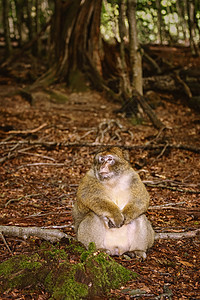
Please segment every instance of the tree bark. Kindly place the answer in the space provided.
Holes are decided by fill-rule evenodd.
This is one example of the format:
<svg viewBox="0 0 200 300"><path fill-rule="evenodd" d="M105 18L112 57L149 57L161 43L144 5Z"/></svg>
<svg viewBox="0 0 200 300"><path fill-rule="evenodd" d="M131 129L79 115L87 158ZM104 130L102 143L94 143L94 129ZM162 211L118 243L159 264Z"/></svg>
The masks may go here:
<svg viewBox="0 0 200 300"><path fill-rule="evenodd" d="M9 12L9 1L7 0L2 0L3 8L3 19L4 33L6 48L6 57L7 57L11 54L12 50L12 48L10 36L9 18L8 14Z"/></svg>
<svg viewBox="0 0 200 300"><path fill-rule="evenodd" d="M119 3L119 19L118 23L119 25L120 45L120 51L119 64L121 79L121 88L123 93L129 98L131 94L130 80L129 77L127 70L126 58L125 53L125 49L126 29L125 21L126 13L126 2L125 0L121 0Z"/></svg>
<svg viewBox="0 0 200 300"><path fill-rule="evenodd" d="M55 32L54 38L55 42L55 61L57 65L57 70L56 74L59 79L65 78L69 78L70 72L78 70L80 71L84 71L86 56L89 56L99 73L102 74L100 54L100 17L102 0L95 2L96 1L87 0L83 3L79 0L69 0L64 3L60 1L56 2L55 23L53 32ZM60 38L61 42L59 43Z"/></svg>
<svg viewBox="0 0 200 300"><path fill-rule="evenodd" d="M157 17L158 23L157 22L158 32L158 43L162 45L163 41L162 36L162 30L163 24L162 19L161 6L161 2L160 0L156 0L157 13Z"/></svg>
<svg viewBox="0 0 200 300"><path fill-rule="evenodd" d="M127 14L129 25L129 51L130 55L131 73L131 83L132 87L138 91L141 95L143 94L142 77L142 60L138 42L137 35L136 14L136 10L137 0L128 0L127 3L127 10L128 14Z"/></svg>

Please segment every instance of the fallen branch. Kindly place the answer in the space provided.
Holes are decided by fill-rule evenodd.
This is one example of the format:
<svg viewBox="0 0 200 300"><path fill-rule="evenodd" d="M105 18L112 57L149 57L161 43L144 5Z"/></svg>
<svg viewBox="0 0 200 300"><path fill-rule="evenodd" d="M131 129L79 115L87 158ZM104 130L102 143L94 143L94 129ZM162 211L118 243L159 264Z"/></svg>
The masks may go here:
<svg viewBox="0 0 200 300"><path fill-rule="evenodd" d="M4 133L7 134L26 134L35 133L39 131L48 125L46 124L48 123L45 123L36 128L27 130L12 130Z"/></svg>
<svg viewBox="0 0 200 300"><path fill-rule="evenodd" d="M17 142L18 143L22 145L37 145L49 148L62 147L100 147L98 146L105 147L112 147L116 146L125 149L129 150L136 149L134 150L141 149L147 149L145 150L154 149L159 149L165 147L166 144L161 144L153 145L148 143L141 145L135 145L113 144L103 144L98 142L90 143L84 142L80 143L74 142L75 143L61 142L47 142L39 140L40 141L23 140ZM168 148L185 150L197 153L200 153L200 148L193 146L181 144L167 144ZM0 145L9 145L16 144L17 141L3 141L5 142L0 142Z"/></svg>
<svg viewBox="0 0 200 300"><path fill-rule="evenodd" d="M19 155L24 155L35 156L39 157L53 161L55 161L55 159L47 156L41 155L36 153L26 152L26 151L31 149L35 147L34 146L28 147L24 149L16 150L16 148L20 145L16 144L9 152L7 155L1 158L0 159L0 163L2 163L9 159L17 157Z"/></svg>
<svg viewBox="0 0 200 300"><path fill-rule="evenodd" d="M6 247L12 256L13 256L13 254L9 246L6 241L6 240L3 235L1 231L0 233L0 236L2 239Z"/></svg>
<svg viewBox="0 0 200 300"><path fill-rule="evenodd" d="M180 214L187 214L191 216L192 215L198 217L200 216L200 212L198 208L196 209L191 209L180 207L175 207L172 205L170 206L166 204L167 205L155 206L150 206L149 209L152 210L160 210L165 209L176 210L180 212L182 213Z"/></svg>
<svg viewBox="0 0 200 300"><path fill-rule="evenodd" d="M156 188L169 189L169 190L181 192L186 193L200 194L200 191L196 191L188 189L183 189L175 187L169 186L162 184L156 184L146 183L144 184L150 187Z"/></svg>
<svg viewBox="0 0 200 300"><path fill-rule="evenodd" d="M167 232L156 233L155 238L156 239L176 239L191 238L197 236L199 233L200 235L200 229L196 229L196 230L184 232L175 232L165 233Z"/></svg>
<svg viewBox="0 0 200 300"><path fill-rule="evenodd" d="M45 229L38 227L29 227L7 226L0 226L0 234L3 235L3 234L7 236L15 236L20 237L26 239L31 236L34 236L52 242L57 242L61 240L63 238L70 239L74 239L73 237L69 235L64 233L57 229ZM155 239L176 239L189 238L197 236L200 232L200 229L195 229L197 230L189 231L185 232L161 233L156 232Z"/></svg>
<svg viewBox="0 0 200 300"><path fill-rule="evenodd" d="M183 202L173 203L168 203L161 205L157 205L151 206L150 205L148 209L153 209L151 210L156 209L164 209L168 208L172 206L180 205L185 203L185 201L181 201Z"/></svg>
<svg viewBox="0 0 200 300"><path fill-rule="evenodd" d="M17 202L22 200L23 199L29 198L34 196L38 196L41 194L30 194L32 195L28 195L22 196L18 198L14 198L7 201L5 205L5 208L10 204L14 202Z"/></svg>
<svg viewBox="0 0 200 300"><path fill-rule="evenodd" d="M161 128L165 127L163 123L159 120L155 113L148 103L145 97L140 94L140 93L135 90L134 91L132 97L133 99L137 101L143 110L149 118L150 120L154 126L154 127L158 129L163 129Z"/></svg>
<svg viewBox="0 0 200 300"><path fill-rule="evenodd" d="M26 239L31 236L35 236L51 242L55 242L59 241L63 238L69 239L73 239L73 237L60 231L56 229L44 229L37 227L27 227L9 226L0 226L0 232L3 236L3 234L7 236L15 236L20 237Z"/></svg>
<svg viewBox="0 0 200 300"><path fill-rule="evenodd" d="M58 167L62 167L67 166L66 163L32 163L28 164L22 165L16 168L16 170L18 170L26 167L39 166L48 166L53 167L51 166L55 167L54 166Z"/></svg>
<svg viewBox="0 0 200 300"><path fill-rule="evenodd" d="M175 78L177 81L182 87L186 95L190 98L192 98L192 94L190 89L188 85L182 80L179 74L180 72L180 70L176 70L175 72L174 70Z"/></svg>

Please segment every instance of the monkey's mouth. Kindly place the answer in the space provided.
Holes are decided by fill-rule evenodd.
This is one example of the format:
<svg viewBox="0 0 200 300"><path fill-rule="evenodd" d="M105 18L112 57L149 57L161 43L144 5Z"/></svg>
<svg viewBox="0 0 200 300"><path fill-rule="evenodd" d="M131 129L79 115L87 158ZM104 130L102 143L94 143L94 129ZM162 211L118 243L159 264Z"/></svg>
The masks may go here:
<svg viewBox="0 0 200 300"><path fill-rule="evenodd" d="M111 178L113 174L110 172L100 172L99 175L101 180L108 179L110 179Z"/></svg>

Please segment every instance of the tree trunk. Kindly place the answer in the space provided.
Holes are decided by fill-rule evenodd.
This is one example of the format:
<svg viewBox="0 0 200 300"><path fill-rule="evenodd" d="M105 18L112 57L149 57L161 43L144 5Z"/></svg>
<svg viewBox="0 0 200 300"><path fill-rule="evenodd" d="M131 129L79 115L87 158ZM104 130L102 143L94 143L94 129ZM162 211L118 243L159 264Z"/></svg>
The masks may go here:
<svg viewBox="0 0 200 300"><path fill-rule="evenodd" d="M136 10L137 0L128 0L127 3L128 18L129 26L129 51L130 55L131 73L131 83L132 87L138 91L141 95L143 94L142 81L142 60L140 51L138 43L137 35L136 14Z"/></svg>
<svg viewBox="0 0 200 300"><path fill-rule="evenodd" d="M22 1L15 0L16 16L16 23L18 34L19 35L18 42L19 48L21 48L22 44L22 28L23 12L23 6L21 2Z"/></svg>
<svg viewBox="0 0 200 300"><path fill-rule="evenodd" d="M12 48L10 36L9 18L8 16L9 8L9 1L7 0L2 0L3 8L3 21L4 31L4 35L6 47L6 55L7 57L11 54L12 50Z"/></svg>
<svg viewBox="0 0 200 300"><path fill-rule="evenodd" d="M127 71L127 67L125 53L125 49L126 29L125 21L126 13L126 2L125 0L121 0L120 2L119 0L119 19L118 23L119 25L120 45L120 51L119 64L121 79L121 89L124 94L128 96L129 98L131 94L131 90L129 76Z"/></svg>
<svg viewBox="0 0 200 300"><path fill-rule="evenodd" d="M56 1L56 5L54 25L53 32L55 33L53 37L55 48L55 61L57 65L57 70L56 75L60 78L69 78L70 73L79 70L84 71L86 56L90 57L100 74L102 74L100 54L100 20L102 0L95 2L96 1L87 0L83 3L79 0L69 0L65 2Z"/></svg>
<svg viewBox="0 0 200 300"><path fill-rule="evenodd" d="M157 14L157 20L158 24L157 22L158 30L158 43L162 45L163 42L162 37L162 26L163 24L162 19L161 6L161 2L160 0L156 0Z"/></svg>
<svg viewBox="0 0 200 300"><path fill-rule="evenodd" d="M36 10L35 23L36 24L35 29L36 36L37 36L41 29L40 24L41 24L40 20L41 6L40 0L36 0L35 5ZM35 46L36 48L36 52L39 57L41 50L41 39L37 39L36 42Z"/></svg>
<svg viewBox="0 0 200 300"><path fill-rule="evenodd" d="M194 18L195 20L194 14L195 16L195 10L194 12L195 5L193 0L189 0L191 1L187 1L187 9L188 19L188 23L190 38L190 45L192 53L199 56L199 51L198 47L195 42L194 37L195 39L195 25Z"/></svg>
<svg viewBox="0 0 200 300"><path fill-rule="evenodd" d="M76 91L80 85L87 87L88 78L97 89L106 91L114 99L123 100L128 103L132 96L132 92L136 90L142 95L142 72L141 57L138 45L136 26L136 1L130 0L128 5L130 53L131 76L131 82L129 78L127 63L125 56L124 42L125 36L125 23L124 19L125 11L125 0L121 0L120 5L119 28L121 41L119 62L120 66L120 71L117 78L122 78L123 85L118 94L108 87L108 83L103 79L105 78L102 69L103 62L100 39L100 25L102 0L96 1L87 0L83 1L79 0L69 0L63 1L59 0L55 2L55 14L53 19L52 32L53 49L51 59L51 69L33 85L33 89L37 87L46 85L56 81L67 81L69 88L76 80ZM146 109L146 105L142 105L137 100L133 106L135 116L138 112L138 106L142 110Z"/></svg>

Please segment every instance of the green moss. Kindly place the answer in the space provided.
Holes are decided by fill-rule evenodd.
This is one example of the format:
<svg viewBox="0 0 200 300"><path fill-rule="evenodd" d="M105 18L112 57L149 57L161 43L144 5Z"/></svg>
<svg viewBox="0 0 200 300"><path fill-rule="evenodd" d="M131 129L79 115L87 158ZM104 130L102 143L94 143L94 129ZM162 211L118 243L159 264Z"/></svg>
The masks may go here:
<svg viewBox="0 0 200 300"><path fill-rule="evenodd" d="M74 266L67 270L62 270L61 274L58 277L52 293L52 298L57 300L62 299L80 299L86 297L88 294L88 287L85 283L77 282L75 276L76 278L77 269L80 268L80 265L74 265Z"/></svg>
<svg viewBox="0 0 200 300"><path fill-rule="evenodd" d="M69 80L68 84L70 87L72 91L81 92L83 92L88 91L87 80L82 72L79 72L81 71L77 69L75 70L71 70L70 74L69 75Z"/></svg>
<svg viewBox="0 0 200 300"><path fill-rule="evenodd" d="M84 251L82 250L80 258L82 262L85 262L88 257L93 253L96 251L96 247L95 243L91 242L89 245L88 250L84 250Z"/></svg>
<svg viewBox="0 0 200 300"><path fill-rule="evenodd" d="M68 256L65 250L63 249L57 249L57 248L52 246L52 248L51 249L44 252L45 256L49 258L47 259L54 260L67 260L68 258Z"/></svg>
<svg viewBox="0 0 200 300"><path fill-rule="evenodd" d="M66 246L65 250L67 253L71 253L75 255L81 255L84 251L85 253L85 247L79 242L74 240L70 240L68 245Z"/></svg>
<svg viewBox="0 0 200 300"><path fill-rule="evenodd" d="M0 264L0 276L9 277L9 276L12 272L16 273L20 271L22 269L28 269L30 270L39 268L43 265L39 262L40 258L39 255L37 253L29 257L26 255L22 255L14 257Z"/></svg>
<svg viewBox="0 0 200 300"><path fill-rule="evenodd" d="M143 119L137 116L136 116L133 114L129 119L130 123L135 126L136 125L141 125L143 123Z"/></svg>
<svg viewBox="0 0 200 300"><path fill-rule="evenodd" d="M58 103L62 104L68 102L69 100L70 99L66 96L67 95L59 91L53 90L47 90L46 88L45 92L50 95L51 98Z"/></svg>
<svg viewBox="0 0 200 300"><path fill-rule="evenodd" d="M15 266L12 260L11 259L6 261L5 261L0 264L0 276L2 276L2 275L6 277L7 275L11 274L11 272L15 270Z"/></svg>
<svg viewBox="0 0 200 300"><path fill-rule="evenodd" d="M95 278L94 285L95 290L98 292L100 289L106 292L110 290L112 288L117 288L122 284L126 282L132 278L137 277L137 274L134 273L125 268L113 260L110 256L105 253L102 252L97 255L94 253L89 256L86 261L86 266L89 268L93 275L92 277Z"/></svg>
<svg viewBox="0 0 200 300"><path fill-rule="evenodd" d="M65 249L59 249L59 245L55 246L48 243L43 244L38 251L29 257L25 255L16 256L0 264L0 281L3 283L0 291L5 291L6 289L21 288L38 289L42 286L51 294L51 298L56 300L65 299L80 299L94 295L103 295L111 289L117 288L124 283L134 277L134 274L116 262L105 253L97 251L95 245L92 243L87 251L78 243L74 242L69 244ZM79 250L81 253L79 262L75 264L71 264L68 259L68 256L73 255Z"/></svg>
<svg viewBox="0 0 200 300"><path fill-rule="evenodd" d="M19 268L22 269L30 269L28 270L36 269L42 267L42 263L39 262L39 260L41 260L40 256L36 253L30 257L26 257L26 255L19 263Z"/></svg>

